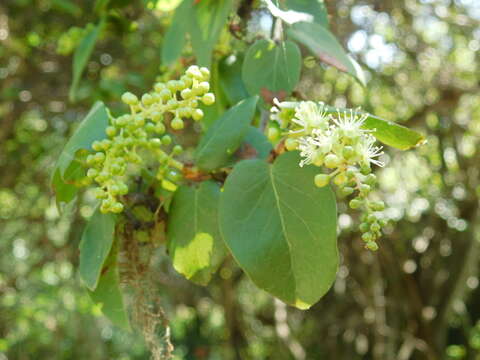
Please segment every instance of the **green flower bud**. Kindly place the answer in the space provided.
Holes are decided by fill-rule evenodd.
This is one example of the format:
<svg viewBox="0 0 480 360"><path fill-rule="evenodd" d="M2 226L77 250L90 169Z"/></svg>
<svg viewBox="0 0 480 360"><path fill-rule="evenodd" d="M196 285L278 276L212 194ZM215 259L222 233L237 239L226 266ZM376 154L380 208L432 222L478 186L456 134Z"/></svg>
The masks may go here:
<svg viewBox="0 0 480 360"><path fill-rule="evenodd" d="M379 224L380 223L375 222L370 226L370 230L374 232L376 232L380 231L380 227L381 228Z"/></svg>
<svg viewBox="0 0 480 360"><path fill-rule="evenodd" d="M181 77L180 80L184 82L186 88L191 87L191 86L193 82L191 77L185 75Z"/></svg>
<svg viewBox="0 0 480 360"><path fill-rule="evenodd" d="M111 211L114 213L121 213L123 211L124 205L119 202L114 203L111 207Z"/></svg>
<svg viewBox="0 0 480 360"><path fill-rule="evenodd" d="M182 146L178 145L175 145L172 150L172 153L175 155L177 155L183 152L183 150Z"/></svg>
<svg viewBox="0 0 480 360"><path fill-rule="evenodd" d="M99 199L103 199L107 197L107 193L102 189L101 188L97 188L96 190L95 188L95 193L94 193L96 198Z"/></svg>
<svg viewBox="0 0 480 360"><path fill-rule="evenodd" d="M165 88L159 94L161 100L165 102L172 98L172 93L169 89Z"/></svg>
<svg viewBox="0 0 480 360"><path fill-rule="evenodd" d="M383 201L376 201L371 203L371 208L375 211L381 211L385 209L385 205Z"/></svg>
<svg viewBox="0 0 480 360"><path fill-rule="evenodd" d="M204 80L203 79L203 75L198 66L194 65L192 65L187 69L186 74L187 75L191 77L200 81Z"/></svg>
<svg viewBox="0 0 480 360"><path fill-rule="evenodd" d="M208 106L213 104L215 101L215 95L212 93L207 93L203 95L202 100L203 103Z"/></svg>
<svg viewBox="0 0 480 360"><path fill-rule="evenodd" d="M94 156L95 162L100 163L104 161L106 157L105 153L101 152L96 152Z"/></svg>
<svg viewBox="0 0 480 360"><path fill-rule="evenodd" d="M164 189L172 192L176 191L177 187L175 184L165 179L163 179L161 183L162 188L164 188Z"/></svg>
<svg viewBox="0 0 480 360"><path fill-rule="evenodd" d="M324 163L327 168L337 168L340 163L340 161L338 157L334 154L328 154L325 158Z"/></svg>
<svg viewBox="0 0 480 360"><path fill-rule="evenodd" d="M203 75L203 79L204 81L208 81L210 77L210 73L209 69L205 67L201 67L200 70L201 74Z"/></svg>
<svg viewBox="0 0 480 360"><path fill-rule="evenodd" d="M94 151L98 151L102 150L102 145L100 141L94 141L92 144L92 148Z"/></svg>
<svg viewBox="0 0 480 360"><path fill-rule="evenodd" d="M369 241L371 242L367 242L367 244L365 246L368 250L375 251L379 250L378 249L378 244L374 241Z"/></svg>
<svg viewBox="0 0 480 360"><path fill-rule="evenodd" d="M363 233L365 233L369 231L370 230L370 226L369 223L363 222L362 222L359 227L360 231Z"/></svg>
<svg viewBox="0 0 480 360"><path fill-rule="evenodd" d="M164 135L166 136L163 136L161 140L163 145L166 145L167 146L171 144L172 140L172 138L168 135Z"/></svg>
<svg viewBox="0 0 480 360"><path fill-rule="evenodd" d="M192 90L188 88L187 88L181 91L181 97L184 99L188 99L192 97L193 95Z"/></svg>
<svg viewBox="0 0 480 360"><path fill-rule="evenodd" d="M171 80L166 83L167 88L172 92L172 93L176 91L177 89L177 82L175 80Z"/></svg>
<svg viewBox="0 0 480 360"><path fill-rule="evenodd" d="M291 138L287 138L285 141L285 147L288 151L292 151L298 148L298 142L296 140Z"/></svg>
<svg viewBox="0 0 480 360"><path fill-rule="evenodd" d="M337 185L341 185L345 183L347 180L347 178L345 174L343 173L339 173L334 179L334 183Z"/></svg>
<svg viewBox="0 0 480 360"><path fill-rule="evenodd" d="M157 111L156 111L151 114L151 118L154 122L158 122L162 120L163 118L163 114Z"/></svg>
<svg viewBox="0 0 480 360"><path fill-rule="evenodd" d="M354 191L354 188L352 187L345 187L341 189L341 192L343 196L347 196L351 195Z"/></svg>
<svg viewBox="0 0 480 360"><path fill-rule="evenodd" d="M166 87L164 83L159 82L154 85L154 88L155 92L159 93Z"/></svg>
<svg viewBox="0 0 480 360"><path fill-rule="evenodd" d="M157 123L155 127L155 132L159 134L163 134L166 130L165 125L162 123Z"/></svg>
<svg viewBox="0 0 480 360"><path fill-rule="evenodd" d="M157 148L161 146L162 145L162 141L160 139L156 138L153 138L149 140L149 144L153 147L156 147Z"/></svg>
<svg viewBox="0 0 480 360"><path fill-rule="evenodd" d="M96 178L94 177L98 176L98 170L91 168L87 171L87 177L92 178Z"/></svg>
<svg viewBox="0 0 480 360"><path fill-rule="evenodd" d="M345 159L349 159L353 157L355 155L355 151L353 147L351 146L345 146L342 153Z"/></svg>
<svg viewBox="0 0 480 360"><path fill-rule="evenodd" d="M154 123L149 122L145 125L145 129L148 133L152 133L155 132L156 127Z"/></svg>
<svg viewBox="0 0 480 360"><path fill-rule="evenodd" d="M280 134L280 132L278 128L274 127L270 127L268 130L267 135L269 140L273 142L274 141L275 141L279 138Z"/></svg>
<svg viewBox="0 0 480 360"><path fill-rule="evenodd" d="M194 121L198 121L202 119L204 115L203 111L200 109L195 109L191 115Z"/></svg>
<svg viewBox="0 0 480 360"><path fill-rule="evenodd" d="M366 232L362 234L362 240L366 242L369 242L373 240L374 239L374 235L370 232Z"/></svg>
<svg viewBox="0 0 480 360"><path fill-rule="evenodd" d="M364 195L369 193L371 189L371 187L369 185L365 184L361 184L359 187L359 189L360 193L364 194Z"/></svg>
<svg viewBox="0 0 480 360"><path fill-rule="evenodd" d="M121 98L122 102L123 102L128 105L134 105L138 104L138 100L137 96L130 92L125 92L122 96Z"/></svg>
<svg viewBox="0 0 480 360"><path fill-rule="evenodd" d="M106 134L111 138L115 136L116 134L116 128L112 126L108 126L106 129Z"/></svg>
<svg viewBox="0 0 480 360"><path fill-rule="evenodd" d="M352 199L349 203L350 208L355 209L359 208L362 204L362 201L359 199Z"/></svg>
<svg viewBox="0 0 480 360"><path fill-rule="evenodd" d="M323 187L329 184L330 178L330 176L326 174L317 174L314 179L315 185L318 187Z"/></svg>
<svg viewBox="0 0 480 360"><path fill-rule="evenodd" d="M155 101L155 99L149 94L147 93L142 96L142 103L146 106L148 106L154 103Z"/></svg>
<svg viewBox="0 0 480 360"><path fill-rule="evenodd" d="M126 195L128 192L128 186L124 183L119 183L119 194L122 195Z"/></svg>
<svg viewBox="0 0 480 360"><path fill-rule="evenodd" d="M367 185L374 186L376 182L376 180L377 180L375 175L373 174L369 174L365 177L364 182L364 183L369 184Z"/></svg>
<svg viewBox="0 0 480 360"><path fill-rule="evenodd" d="M170 126L175 130L180 130L184 128L184 124L183 120L177 117L176 116L171 122Z"/></svg>

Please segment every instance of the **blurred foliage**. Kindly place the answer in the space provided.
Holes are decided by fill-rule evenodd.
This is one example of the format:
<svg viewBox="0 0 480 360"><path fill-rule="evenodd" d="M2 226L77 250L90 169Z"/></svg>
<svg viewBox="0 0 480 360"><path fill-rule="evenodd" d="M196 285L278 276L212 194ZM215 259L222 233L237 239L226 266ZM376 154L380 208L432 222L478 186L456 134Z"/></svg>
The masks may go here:
<svg viewBox="0 0 480 360"><path fill-rule="evenodd" d="M428 144L401 156L393 149L384 157L389 166L379 171L382 196L387 199L387 217L394 220L375 255L362 249L351 217L345 204L339 204L341 266L333 289L311 310L304 312L288 308L255 287L230 260L225 263L208 288L192 285L175 273L162 251L156 254L158 264L155 276L164 307L171 320L176 358L182 359L480 359L479 212L480 180L480 93L479 89L480 5L476 0L363 0L325 1L330 16L330 27L367 71L369 82L365 88L333 68L308 63L303 68L299 93L306 98L320 100L342 107L359 106L374 114L418 129L428 135ZM180 63L168 69L161 67L161 44L176 1L110 1L107 25L95 47L77 91L77 103L69 103L68 96L72 75L71 56L66 56L75 45L77 29L99 21L99 11L106 1L88 2L68 0L6 0L0 4L0 359L145 359L149 357L140 335L120 331L105 320L81 287L77 275L79 240L84 221L92 212L92 196L88 192L59 215L47 183L55 160L73 129L96 99L119 108L119 97L126 89L146 91L158 76L167 77ZM219 49L222 54L232 49Z"/></svg>

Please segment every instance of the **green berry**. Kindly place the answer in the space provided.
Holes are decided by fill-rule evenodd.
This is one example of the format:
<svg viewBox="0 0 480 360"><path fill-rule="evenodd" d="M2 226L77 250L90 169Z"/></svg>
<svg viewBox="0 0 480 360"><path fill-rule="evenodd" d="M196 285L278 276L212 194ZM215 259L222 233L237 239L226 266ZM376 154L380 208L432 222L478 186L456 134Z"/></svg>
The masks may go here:
<svg viewBox="0 0 480 360"><path fill-rule="evenodd" d="M318 187L323 187L329 184L330 178L330 176L326 174L317 174L314 179L315 185Z"/></svg>
<svg viewBox="0 0 480 360"><path fill-rule="evenodd" d="M176 116L171 122L170 126L175 130L180 130L184 128L184 124L183 120L177 117Z"/></svg>
<svg viewBox="0 0 480 360"><path fill-rule="evenodd" d="M378 249L378 244L374 241L369 241L365 246L368 250L375 251L379 250Z"/></svg>
<svg viewBox="0 0 480 360"><path fill-rule="evenodd" d="M369 185L365 184L361 184L359 187L359 191L363 194L368 194L370 192L371 188Z"/></svg>
<svg viewBox="0 0 480 360"><path fill-rule="evenodd" d="M380 223L375 222L370 226L370 230L374 232L376 232L380 231L380 227L381 228L379 224Z"/></svg>
<svg viewBox="0 0 480 360"><path fill-rule="evenodd" d="M213 104L215 101L215 95L212 93L207 93L202 96L202 102L206 105L208 106Z"/></svg>
<svg viewBox="0 0 480 360"><path fill-rule="evenodd" d="M137 96L130 92L127 92L123 94L121 98L122 102L123 102L128 105L134 105L138 104L138 100Z"/></svg>

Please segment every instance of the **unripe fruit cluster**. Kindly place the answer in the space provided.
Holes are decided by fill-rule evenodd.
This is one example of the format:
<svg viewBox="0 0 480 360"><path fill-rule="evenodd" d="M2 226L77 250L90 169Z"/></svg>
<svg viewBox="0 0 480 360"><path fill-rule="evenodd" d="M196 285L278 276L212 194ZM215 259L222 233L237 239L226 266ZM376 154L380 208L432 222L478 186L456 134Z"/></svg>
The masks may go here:
<svg viewBox="0 0 480 360"><path fill-rule="evenodd" d="M379 247L375 242L381 234L381 227L385 224L378 218L379 212L384 209L383 202L375 202L369 201L368 196L376 182L376 177L371 172L371 164L384 166L377 158L383 154L380 147L375 146L375 139L372 135L370 130L364 130L363 124L367 117L352 110L333 113L326 108L324 103L305 102L277 102L272 111L272 120L274 120L268 131L269 139L274 140L282 132L286 135L285 142L285 147L288 151L299 150L302 158L300 166L310 164L332 170L330 173L320 173L315 176L314 183L319 187L324 187L332 181L338 188L340 194L345 197L352 195L355 197L348 202L352 209L363 209L362 223L360 228L366 249L375 250Z"/></svg>
<svg viewBox="0 0 480 360"><path fill-rule="evenodd" d="M214 104L215 98L209 91L209 81L210 74L207 68L195 66L190 66L180 80L171 80L165 83L156 83L152 92L144 94L139 101L137 96L129 92L124 93L121 98L124 103L130 106L130 113L115 118L110 116L110 125L106 129L107 139L96 141L92 144L92 148L95 152L87 157L87 164L89 168L87 176L97 182L96 197L102 200L100 210L104 213L108 212L119 213L123 211L124 205L119 201L119 197L128 193L128 187L126 183L127 165L132 164L138 164L142 165L144 161L138 153L139 149L146 149L153 153L158 164L156 178L164 189L172 192L176 190L178 181L181 181L183 164L174 158L183 152L182 146L172 144L172 138L166 131L165 121L171 117L170 127L175 130L181 130L184 126L184 119L189 118L198 121L203 118L203 112L198 107L200 101L206 105ZM168 112L173 116L165 116Z"/></svg>

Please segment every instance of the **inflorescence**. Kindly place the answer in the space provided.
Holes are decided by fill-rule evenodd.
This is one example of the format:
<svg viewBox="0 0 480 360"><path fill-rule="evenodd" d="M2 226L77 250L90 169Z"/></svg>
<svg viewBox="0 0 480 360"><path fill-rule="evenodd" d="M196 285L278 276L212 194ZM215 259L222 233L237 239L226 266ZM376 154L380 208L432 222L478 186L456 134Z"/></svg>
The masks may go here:
<svg viewBox="0 0 480 360"><path fill-rule="evenodd" d="M87 176L97 182L96 197L102 200L100 210L104 213L110 212L119 213L123 211L124 205L119 201L119 197L128 193L128 187L126 183L127 164L142 164L144 160L138 153L139 150L146 149L152 152L159 164L156 176L163 188L169 191L175 191L178 186L174 183L181 179L183 164L173 157L183 152L181 145L172 145L172 137L167 133L166 122L171 119L169 125L174 130L180 130L184 128L184 118L192 118L195 122L203 119L203 112L198 107L200 101L207 106L215 102L215 95L209 92L210 87L209 83L210 73L206 67L190 66L180 80L171 80L164 83L156 83L152 92L144 94L140 100L133 93L127 92L122 95L121 100L130 107L130 113L116 117L110 116L110 125L106 129L107 140L95 141L92 145L92 149L96 152L87 157L87 164L89 168Z"/></svg>
<svg viewBox="0 0 480 360"><path fill-rule="evenodd" d="M269 139L273 141L278 140L281 133L286 134L285 145L287 150L299 150L301 158L300 166L311 164L332 170L328 173L320 173L315 176L314 181L319 188L328 185L332 179L342 196L354 196L349 202L349 206L353 209L363 209L362 222L360 228L365 247L371 250L378 250L376 241L381 235L381 228L385 225L385 221L378 216L378 211L384 210L384 203L380 201L371 201L368 196L377 180L371 169L372 164L379 166L385 165L377 158L383 154L382 148L375 145L375 137L371 134L374 130L363 129L364 122L368 116L353 110L347 110L332 112L322 103L315 103L311 101L295 102L276 102L271 111L271 119L274 121L268 130Z"/></svg>

